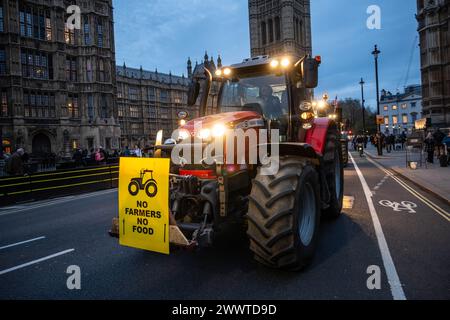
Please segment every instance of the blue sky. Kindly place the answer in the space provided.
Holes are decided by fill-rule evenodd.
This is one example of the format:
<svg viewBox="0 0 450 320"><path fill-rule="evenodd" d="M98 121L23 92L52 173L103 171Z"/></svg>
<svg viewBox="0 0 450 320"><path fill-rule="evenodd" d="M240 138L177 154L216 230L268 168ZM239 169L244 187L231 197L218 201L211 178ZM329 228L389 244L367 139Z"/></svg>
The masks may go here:
<svg viewBox="0 0 450 320"><path fill-rule="evenodd" d="M362 76L366 82L366 99L368 104L375 108L375 86L373 57L370 53L373 49L374 44L378 44L382 53L380 57L380 87L394 92L403 88L411 55L412 61L407 84L420 84L420 61L417 34L417 23L415 19L416 1L412 0L312 0L311 4L313 47L314 55L322 55L323 63L320 69L320 85L316 92L316 96L326 91L333 98L337 95L341 98L352 97L360 99L360 90L359 81ZM247 0L114 0L115 14L116 52L117 63L121 65L124 61L130 66L153 70L157 67L160 72L179 74L186 73L186 60L190 56L193 61L202 59L205 50L216 58L220 52L225 64L234 63L248 57L250 53L249 43L248 4ZM366 21L369 16L366 12L369 5L378 5L381 9L381 30L369 30L366 26Z"/></svg>

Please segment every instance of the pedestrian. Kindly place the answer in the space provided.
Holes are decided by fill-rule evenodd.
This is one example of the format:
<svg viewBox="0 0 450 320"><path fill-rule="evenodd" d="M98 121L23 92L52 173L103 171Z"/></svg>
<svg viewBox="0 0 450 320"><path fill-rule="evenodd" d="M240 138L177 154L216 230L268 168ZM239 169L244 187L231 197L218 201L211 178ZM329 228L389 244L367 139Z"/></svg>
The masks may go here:
<svg viewBox="0 0 450 320"><path fill-rule="evenodd" d="M12 176L19 175L24 175L25 171L23 160L22 158L25 153L25 152L23 148L19 148L8 160L6 164L6 170L9 175L14 175Z"/></svg>
<svg viewBox="0 0 450 320"><path fill-rule="evenodd" d="M126 146L124 151L123 154L124 157L130 157L131 155L131 153L128 146Z"/></svg>
<svg viewBox="0 0 450 320"><path fill-rule="evenodd" d="M427 161L432 164L434 163L434 159L435 143L433 136L430 131L427 136L424 142L425 142L426 147L426 151L428 155Z"/></svg>
<svg viewBox="0 0 450 320"><path fill-rule="evenodd" d="M101 165L105 159L103 153L102 153L100 148L98 148L95 153L95 161L97 165Z"/></svg>
<svg viewBox="0 0 450 320"><path fill-rule="evenodd" d="M73 158L76 167L81 167L83 162L83 158L82 153L80 149L76 149L74 152Z"/></svg>
<svg viewBox="0 0 450 320"><path fill-rule="evenodd" d="M438 128L433 135L435 146L437 150L437 155L439 158L442 154L443 148L443 139L445 138L445 134Z"/></svg>
<svg viewBox="0 0 450 320"><path fill-rule="evenodd" d="M135 152L136 157L141 158L142 158L142 151L136 144L135 148L134 152Z"/></svg>

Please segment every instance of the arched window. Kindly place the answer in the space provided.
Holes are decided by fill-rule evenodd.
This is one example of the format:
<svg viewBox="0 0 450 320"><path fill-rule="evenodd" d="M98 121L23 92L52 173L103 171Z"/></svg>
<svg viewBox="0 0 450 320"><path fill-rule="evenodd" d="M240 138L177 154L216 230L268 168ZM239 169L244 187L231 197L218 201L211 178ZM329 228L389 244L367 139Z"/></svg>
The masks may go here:
<svg viewBox="0 0 450 320"><path fill-rule="evenodd" d="M280 19L281 18L277 17L275 19L275 38L277 41L281 40L281 24Z"/></svg>
<svg viewBox="0 0 450 320"><path fill-rule="evenodd" d="M273 20L271 19L268 20L269 28L269 41L271 44L274 40L274 31Z"/></svg>
<svg viewBox="0 0 450 320"><path fill-rule="evenodd" d="M304 33L303 28L303 23L302 19L299 23L299 40L302 44L303 42Z"/></svg>
<svg viewBox="0 0 450 320"><path fill-rule="evenodd" d="M261 24L261 33L262 45L266 45L267 43L267 29L266 24L267 23L263 22Z"/></svg>

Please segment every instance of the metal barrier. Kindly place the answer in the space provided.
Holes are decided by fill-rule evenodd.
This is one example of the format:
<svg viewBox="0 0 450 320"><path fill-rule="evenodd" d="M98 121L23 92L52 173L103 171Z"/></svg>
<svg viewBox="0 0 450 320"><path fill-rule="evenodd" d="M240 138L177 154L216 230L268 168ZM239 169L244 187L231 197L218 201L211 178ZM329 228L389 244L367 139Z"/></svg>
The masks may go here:
<svg viewBox="0 0 450 320"><path fill-rule="evenodd" d="M10 205L15 203L42 200L57 197L84 193L113 188L118 188L118 180L119 166L114 165L91 168L74 170L62 170L46 173L38 173L25 176L7 177L0 177L0 206Z"/></svg>

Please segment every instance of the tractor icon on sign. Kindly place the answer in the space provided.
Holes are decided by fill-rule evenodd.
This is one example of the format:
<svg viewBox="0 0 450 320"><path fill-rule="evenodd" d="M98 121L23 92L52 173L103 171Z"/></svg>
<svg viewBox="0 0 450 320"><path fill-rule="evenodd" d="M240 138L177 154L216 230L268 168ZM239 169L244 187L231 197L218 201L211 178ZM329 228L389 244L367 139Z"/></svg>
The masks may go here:
<svg viewBox="0 0 450 320"><path fill-rule="evenodd" d="M140 178L132 178L130 184L129 182L128 189L129 193L133 196L137 196L141 190L145 190L146 193L148 197L152 198L156 196L158 191L157 186L157 182L153 178L153 170L142 169L140 172ZM150 179L148 179L145 183L144 181L144 177L148 172L150 175Z"/></svg>

